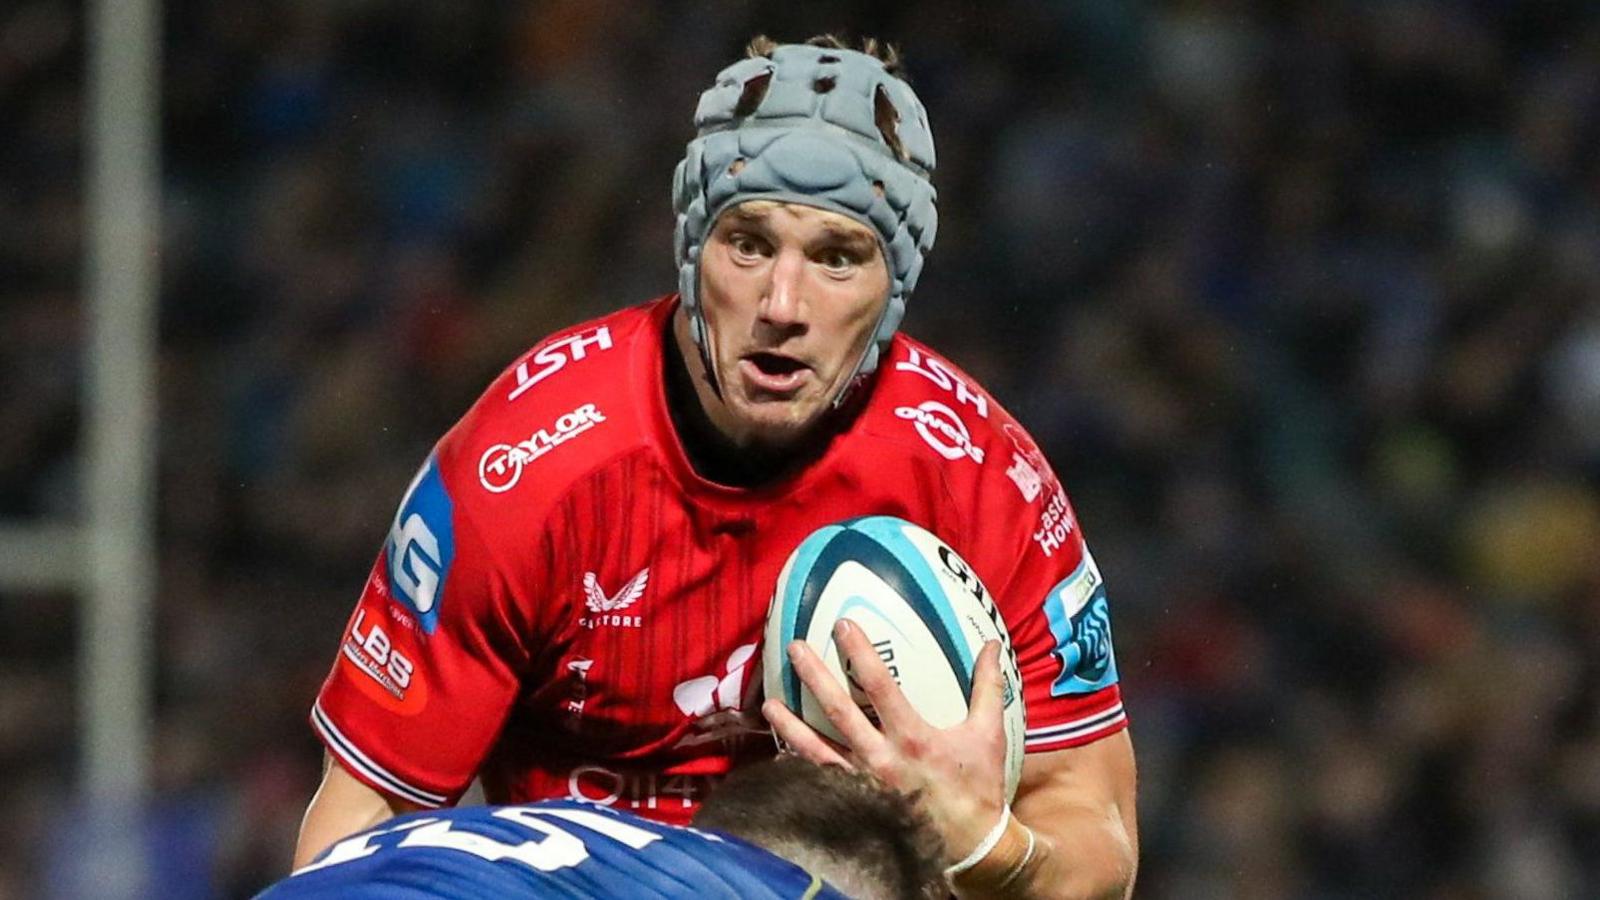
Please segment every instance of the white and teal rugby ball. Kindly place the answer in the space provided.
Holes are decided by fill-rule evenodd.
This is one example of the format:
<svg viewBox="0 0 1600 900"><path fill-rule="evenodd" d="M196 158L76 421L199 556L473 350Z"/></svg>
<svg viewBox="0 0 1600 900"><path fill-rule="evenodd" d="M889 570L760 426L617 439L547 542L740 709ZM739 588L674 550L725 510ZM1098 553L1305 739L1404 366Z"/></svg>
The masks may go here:
<svg viewBox="0 0 1600 900"><path fill-rule="evenodd" d="M1001 667L1005 680L1006 789L1008 801L1014 794L1022 771L1025 719L1020 675L1008 632L989 593L975 573L953 549L927 530L896 517L872 516L826 526L806 538L790 556L779 577L767 618L763 654L764 687L767 697L777 697L815 729L833 739L845 742L791 666L785 648L793 639L808 642L842 684L850 684L831 633L836 620L849 617L874 644L912 706L934 727L947 728L962 722L967 714L977 656L988 639L1001 640ZM857 702L866 705L866 697L852 687Z"/></svg>

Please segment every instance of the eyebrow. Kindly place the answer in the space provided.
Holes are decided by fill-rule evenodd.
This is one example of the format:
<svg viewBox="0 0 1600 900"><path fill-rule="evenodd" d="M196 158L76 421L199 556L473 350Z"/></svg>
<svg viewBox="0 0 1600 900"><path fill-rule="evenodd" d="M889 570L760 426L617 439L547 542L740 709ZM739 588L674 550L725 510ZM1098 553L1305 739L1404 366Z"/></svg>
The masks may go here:
<svg viewBox="0 0 1600 900"><path fill-rule="evenodd" d="M874 235L862 229L848 229L831 224L824 224L822 230L827 240L839 243L848 249L864 254L877 249L878 243Z"/></svg>
<svg viewBox="0 0 1600 900"><path fill-rule="evenodd" d="M763 220L767 217L765 213L756 213L737 208L725 211L719 219L719 221L736 221L753 222Z"/></svg>
<svg viewBox="0 0 1600 900"><path fill-rule="evenodd" d="M754 211L736 208L723 213L724 220L730 224L757 225L763 225L770 219L771 213L767 210Z"/></svg>
<svg viewBox="0 0 1600 900"><path fill-rule="evenodd" d="M822 223L819 227L821 242L835 244L863 255L874 255L880 246L875 234L863 226L853 228L830 221ZM736 208L725 212L717 227L770 229L774 211L767 209L753 210Z"/></svg>

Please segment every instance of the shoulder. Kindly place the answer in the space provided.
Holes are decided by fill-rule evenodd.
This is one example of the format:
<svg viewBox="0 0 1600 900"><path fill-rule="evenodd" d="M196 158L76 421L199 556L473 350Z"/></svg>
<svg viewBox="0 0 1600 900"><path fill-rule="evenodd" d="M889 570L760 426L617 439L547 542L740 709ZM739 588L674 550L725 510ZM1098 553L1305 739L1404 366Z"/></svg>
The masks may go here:
<svg viewBox="0 0 1600 900"><path fill-rule="evenodd" d="M637 378L652 377L660 354L660 328L664 321L664 298L560 330L537 343L503 371L439 443L438 465L453 490L475 498L472 505L513 507L524 511L560 494L563 489L595 466L635 448L641 441ZM537 468L538 479L525 478L525 472Z"/></svg>
<svg viewBox="0 0 1600 900"><path fill-rule="evenodd" d="M904 336L896 336L863 415L862 429L894 448L893 454L915 466L935 469L951 502L967 526L984 535L984 549L968 545L963 549L980 556L990 550L1013 556L1021 547L1051 556L1055 531L1070 530L1073 519L1067 497L1047 458L1026 428L972 376L926 345Z"/></svg>
<svg viewBox="0 0 1600 900"><path fill-rule="evenodd" d="M911 454L945 464L964 481L985 481L1009 467L1014 454L1039 469L1041 480L1048 466L1033 439L1015 417L969 374L930 347L904 335L895 336L863 416L865 430L905 447Z"/></svg>

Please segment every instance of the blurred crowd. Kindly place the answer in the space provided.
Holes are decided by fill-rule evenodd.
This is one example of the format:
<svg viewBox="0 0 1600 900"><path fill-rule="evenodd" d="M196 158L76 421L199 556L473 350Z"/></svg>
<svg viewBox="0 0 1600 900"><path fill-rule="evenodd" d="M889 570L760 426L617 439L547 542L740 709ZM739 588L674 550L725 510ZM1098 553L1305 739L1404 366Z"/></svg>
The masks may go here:
<svg viewBox="0 0 1600 900"><path fill-rule="evenodd" d="M1600 12L1579 0L1056 2L446 2L166 0L164 14L160 493L156 793L145 823L163 897L241 897L283 873L321 757L304 717L400 495L431 444L499 369L546 332L674 289L668 188L698 93L756 32L792 40L830 29L899 42L938 139L941 229L906 327L955 358L1029 425L1056 463L1110 586L1120 668L1141 764L1142 898L1552 898L1600 896L1600 195ZM75 0L18 0L0 9L0 520L80 515L79 446L83 368L84 6ZM77 618L71 594L0 590L0 898L71 893Z"/></svg>

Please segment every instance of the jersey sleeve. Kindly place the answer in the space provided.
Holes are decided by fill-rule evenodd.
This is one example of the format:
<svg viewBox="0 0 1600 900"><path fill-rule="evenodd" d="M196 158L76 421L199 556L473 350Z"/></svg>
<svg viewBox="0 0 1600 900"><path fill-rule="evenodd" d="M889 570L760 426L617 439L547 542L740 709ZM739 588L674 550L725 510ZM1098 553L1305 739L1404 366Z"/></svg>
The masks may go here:
<svg viewBox="0 0 1600 900"><path fill-rule="evenodd" d="M1023 681L1027 716L1026 751L1042 752L1089 744L1127 728L1113 646L1107 591L1064 489L1033 439L1002 411L997 411L997 432L988 444L987 472L979 495L980 523L1000 523L985 530L986 555L995 561L989 572L1004 573L992 587L1010 632Z"/></svg>
<svg viewBox="0 0 1600 900"><path fill-rule="evenodd" d="M453 803L466 788L501 727L516 696L527 657L509 580L495 561L483 533L456 497L445 439L422 466L407 491L341 640L336 659L311 711L312 726L333 756L354 776L379 791L429 808Z"/></svg>

